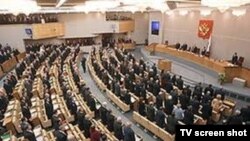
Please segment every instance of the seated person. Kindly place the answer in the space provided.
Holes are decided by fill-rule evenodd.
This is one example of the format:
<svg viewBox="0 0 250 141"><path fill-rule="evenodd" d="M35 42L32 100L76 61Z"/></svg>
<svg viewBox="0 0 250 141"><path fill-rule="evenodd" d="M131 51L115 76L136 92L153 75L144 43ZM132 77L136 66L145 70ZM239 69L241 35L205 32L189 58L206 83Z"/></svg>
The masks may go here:
<svg viewBox="0 0 250 141"><path fill-rule="evenodd" d="M177 43L175 46L177 50L180 48L180 43Z"/></svg>
<svg viewBox="0 0 250 141"><path fill-rule="evenodd" d="M238 57L236 51L232 57L232 64L237 64L238 60Z"/></svg>

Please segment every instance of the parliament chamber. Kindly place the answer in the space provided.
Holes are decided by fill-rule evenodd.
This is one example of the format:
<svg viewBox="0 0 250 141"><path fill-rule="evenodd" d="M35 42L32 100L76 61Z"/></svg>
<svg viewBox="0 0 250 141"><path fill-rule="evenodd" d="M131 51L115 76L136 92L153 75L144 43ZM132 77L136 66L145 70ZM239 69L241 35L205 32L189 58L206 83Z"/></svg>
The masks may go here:
<svg viewBox="0 0 250 141"><path fill-rule="evenodd" d="M138 1L128 0L5 0L0 2L0 94L0 141L175 141L179 127L186 127L228 125L235 125L250 126L250 84L249 29L250 23L243 19L250 18L249 0L232 3L236 5L223 10L216 2L214 6L207 5L209 0L186 0L180 1L156 0L142 0ZM232 1L222 0L221 4L226 5Z"/></svg>

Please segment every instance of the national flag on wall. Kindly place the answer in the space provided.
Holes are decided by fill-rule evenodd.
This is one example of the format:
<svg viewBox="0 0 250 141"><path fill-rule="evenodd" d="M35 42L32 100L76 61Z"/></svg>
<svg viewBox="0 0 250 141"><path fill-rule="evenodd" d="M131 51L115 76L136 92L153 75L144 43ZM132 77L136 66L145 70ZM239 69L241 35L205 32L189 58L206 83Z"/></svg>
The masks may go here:
<svg viewBox="0 0 250 141"><path fill-rule="evenodd" d="M208 41L208 45L206 49L206 52L210 52L210 50L212 43L212 36L211 34Z"/></svg>
<svg viewBox="0 0 250 141"><path fill-rule="evenodd" d="M201 20L199 21L198 32L198 37L205 39L209 39L211 35L213 28L213 20Z"/></svg>

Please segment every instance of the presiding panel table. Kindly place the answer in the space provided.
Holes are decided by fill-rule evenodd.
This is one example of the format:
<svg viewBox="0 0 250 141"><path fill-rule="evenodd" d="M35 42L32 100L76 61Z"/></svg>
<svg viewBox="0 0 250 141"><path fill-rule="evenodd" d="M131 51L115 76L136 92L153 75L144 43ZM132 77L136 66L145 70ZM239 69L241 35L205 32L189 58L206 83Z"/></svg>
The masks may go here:
<svg viewBox="0 0 250 141"><path fill-rule="evenodd" d="M243 69L245 68L242 68L236 65L234 65L226 61L221 61L206 57L202 56L186 51L177 50L173 48L169 47L165 45L159 44L152 44L147 47L146 46L146 50L155 52L165 53L171 55L187 60L202 66L212 70L218 73L222 73L225 74L226 78L226 82L232 82L233 78L237 77L241 77L242 78L247 80L245 81L250 81L250 71L246 75L246 73ZM247 86L250 86L250 84L247 84ZM244 75L243 73L244 71ZM249 76L249 80L248 78Z"/></svg>

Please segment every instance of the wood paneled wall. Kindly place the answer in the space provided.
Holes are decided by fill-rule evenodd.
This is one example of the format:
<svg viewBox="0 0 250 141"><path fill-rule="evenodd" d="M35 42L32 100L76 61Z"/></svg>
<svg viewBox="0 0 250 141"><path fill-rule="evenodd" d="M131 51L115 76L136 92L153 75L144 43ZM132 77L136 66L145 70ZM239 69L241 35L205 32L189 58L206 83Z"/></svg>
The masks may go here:
<svg viewBox="0 0 250 141"><path fill-rule="evenodd" d="M63 23L47 23L45 24L32 24L33 39L43 39L55 37L62 36L65 34L64 25Z"/></svg>

